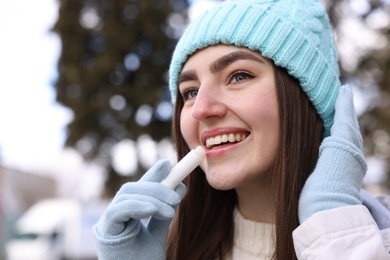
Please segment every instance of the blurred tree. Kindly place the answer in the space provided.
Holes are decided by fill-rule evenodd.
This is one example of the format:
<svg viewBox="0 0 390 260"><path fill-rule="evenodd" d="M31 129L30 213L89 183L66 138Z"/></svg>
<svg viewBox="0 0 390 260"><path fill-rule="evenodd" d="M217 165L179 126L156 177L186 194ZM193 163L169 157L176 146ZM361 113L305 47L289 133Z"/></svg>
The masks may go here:
<svg viewBox="0 0 390 260"><path fill-rule="evenodd" d="M374 156L384 163L387 178L384 186L390 190L390 169L389 165L390 155L390 40L390 2L386 0L340 0L336 1L328 0L324 0L328 7L330 16L335 28L337 42L341 50L341 68L342 82L354 84L361 93L366 105L366 109L359 119L364 138L365 153L369 156Z"/></svg>
<svg viewBox="0 0 390 260"><path fill-rule="evenodd" d="M73 110L75 119L68 125L66 145L75 147L88 159L98 159L106 165L108 171L107 194L112 195L124 181L129 180L115 173L112 166L111 147L122 139L136 140L140 135L148 134L157 141L170 135L170 122L169 97L166 74L171 54L178 37L187 23L186 11L189 6L185 0L60 0L60 14L54 30L60 35L63 47L58 66L59 75L56 84L57 98L59 102ZM341 75L343 83L351 83L361 92L366 102L365 112L359 117L365 141L365 154L376 157L383 161L387 167L390 156L390 17L390 4L388 0L323 0L328 9L335 31L337 41L340 51ZM138 173L132 178L138 178L145 170L139 164ZM387 178L387 187L390 187L390 178Z"/></svg>
<svg viewBox="0 0 390 260"><path fill-rule="evenodd" d="M147 134L157 141L170 135L171 106L166 76L172 52L178 37L186 23L186 10L189 6L185 0L60 0L59 18L53 29L59 34L62 44L62 50L58 65L58 78L55 84L58 102L71 109L74 114L73 120L67 127L66 145L78 149L87 160L97 159L107 167L108 174L106 195L111 196L123 182L130 180L116 173L112 165L111 150L112 146L122 139L136 140L140 135ZM138 178L140 173L145 171L139 163L138 172L133 178Z"/></svg>

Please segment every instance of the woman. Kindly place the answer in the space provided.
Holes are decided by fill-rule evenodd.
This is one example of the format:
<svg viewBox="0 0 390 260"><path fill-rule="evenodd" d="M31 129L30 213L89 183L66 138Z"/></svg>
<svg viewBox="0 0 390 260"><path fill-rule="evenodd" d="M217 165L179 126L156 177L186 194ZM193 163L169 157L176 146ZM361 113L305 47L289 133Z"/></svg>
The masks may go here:
<svg viewBox="0 0 390 260"><path fill-rule="evenodd" d="M188 186L188 195L179 208L178 216L181 216L181 209L187 206L193 213L181 222L195 223L199 221L200 225L188 225L188 230L181 230L185 239L178 239L177 249L185 255L191 252L202 252L202 246L211 253L221 249L221 254L229 250L232 239L233 225L233 212L237 205L244 218L265 223L273 223L281 221L277 226L281 235L276 238L290 237L288 245L283 246L283 253L287 253L286 246L292 247L291 233L298 224L297 205L300 190L305 180L314 167L322 134L322 122L300 88L297 81L289 77L285 70L277 68L274 76L274 66L271 61L252 51L232 46L217 45L203 49L189 58L182 70L181 77L195 78L179 84L181 96L177 98L177 113L181 114L181 122L176 118L175 128L177 135L176 139L183 156L187 153L186 146L197 147L199 138L208 149L206 162L200 166L207 174L198 173L190 176ZM236 136L233 142L205 145L211 137L220 139L223 134ZM214 63L223 60L232 62L216 73L210 72L209 67ZM204 224L200 221L207 223L213 221L210 228L202 228L203 234L195 231ZM187 240L204 241L193 244L194 249L185 244ZM178 233L172 235L172 247L175 246ZM221 243L221 248L215 248L210 242ZM210 259L201 254L193 259ZM277 210L281 211L280 220L275 219ZM185 237L185 234L199 234L199 237ZM220 196L219 200L208 199L212 196ZM293 200L296 208L288 208ZM305 173L305 175L287 174L291 173ZM192 71L193 77L185 74ZM207 212L215 213L211 218ZM191 96L197 91L196 98ZM221 224L228 221L225 227ZM230 241L225 239L230 236Z"/></svg>
<svg viewBox="0 0 390 260"><path fill-rule="evenodd" d="M171 166L167 161L159 161L138 182L124 184L94 229L98 242L99 256L104 259L329 259L390 259L386 245L390 227L388 211L369 196L367 206L362 205L361 187L366 168L361 149L362 142L353 106L351 92L346 86L340 89L337 60L331 28L323 6L314 0L293 1L289 0L249 1L227 1L207 12L189 26L176 47L170 67L170 88L175 107L173 130L179 159L199 144L207 150L207 156L196 170L185 181L186 187L181 184L173 191L158 183L167 175ZM152 217L146 228L141 224L140 219Z"/></svg>

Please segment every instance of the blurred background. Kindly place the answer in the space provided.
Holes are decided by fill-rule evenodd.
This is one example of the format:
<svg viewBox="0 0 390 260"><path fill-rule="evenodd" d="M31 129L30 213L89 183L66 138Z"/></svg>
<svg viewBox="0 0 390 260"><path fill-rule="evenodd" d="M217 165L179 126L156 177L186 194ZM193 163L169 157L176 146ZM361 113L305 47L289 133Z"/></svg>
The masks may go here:
<svg viewBox="0 0 390 260"><path fill-rule="evenodd" d="M165 158L175 162L175 151L170 138L170 122L173 108L170 102L167 71L174 46L189 21L219 1L191 0L14 0L0 2L0 259L96 259L91 229L121 184L135 180L158 159ZM389 163L390 149L390 0L323 0L333 24L339 52L343 83L349 84L353 87L355 104L364 138L364 150L368 164L368 172L364 180L365 187L374 194L390 193Z"/></svg>

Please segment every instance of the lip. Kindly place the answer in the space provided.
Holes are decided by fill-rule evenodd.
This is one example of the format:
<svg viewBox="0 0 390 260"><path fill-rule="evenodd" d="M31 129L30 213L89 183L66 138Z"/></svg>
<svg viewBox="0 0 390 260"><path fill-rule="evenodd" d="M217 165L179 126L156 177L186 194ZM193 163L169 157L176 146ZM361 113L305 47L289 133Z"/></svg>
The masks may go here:
<svg viewBox="0 0 390 260"><path fill-rule="evenodd" d="M226 127L222 128L217 128L210 130L205 131L201 133L201 139L202 143L206 150L206 154L208 158L217 157L232 151L236 149L241 146L243 142L245 142L248 137L251 133L246 129L234 127ZM216 147L210 149L206 147L206 141L208 138L218 136L216 135L231 134L229 133L238 134L244 134L248 136L244 139L244 140L237 143L232 143Z"/></svg>

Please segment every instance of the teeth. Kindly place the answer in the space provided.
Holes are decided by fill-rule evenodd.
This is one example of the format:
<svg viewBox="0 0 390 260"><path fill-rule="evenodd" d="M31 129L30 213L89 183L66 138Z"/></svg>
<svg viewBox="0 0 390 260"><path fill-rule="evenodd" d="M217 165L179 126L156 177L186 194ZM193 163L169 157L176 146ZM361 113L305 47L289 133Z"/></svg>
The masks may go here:
<svg viewBox="0 0 390 260"><path fill-rule="evenodd" d="M214 147L212 146L218 145L222 143L224 143L231 142L229 143L238 142L243 140L247 137L246 136L245 134L237 134L229 133L231 134L226 134L220 135L206 139L206 146L209 148Z"/></svg>

